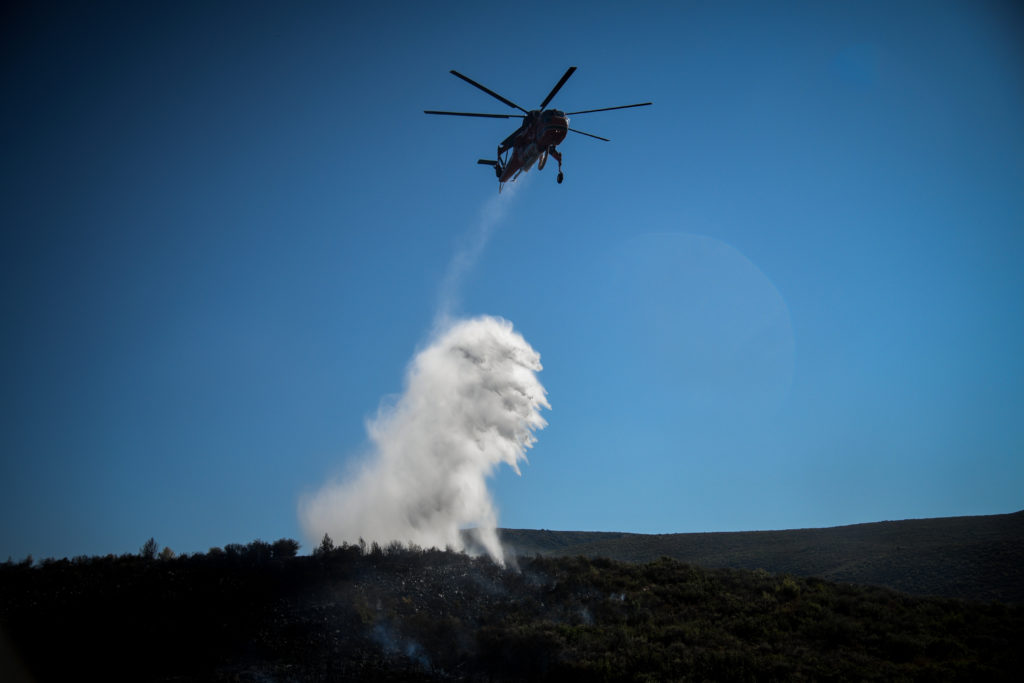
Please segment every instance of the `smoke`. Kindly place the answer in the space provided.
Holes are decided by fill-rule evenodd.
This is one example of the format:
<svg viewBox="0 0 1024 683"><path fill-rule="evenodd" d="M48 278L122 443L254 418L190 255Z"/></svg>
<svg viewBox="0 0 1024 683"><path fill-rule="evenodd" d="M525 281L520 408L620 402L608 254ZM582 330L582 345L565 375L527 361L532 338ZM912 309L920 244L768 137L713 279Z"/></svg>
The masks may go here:
<svg viewBox="0 0 1024 683"><path fill-rule="evenodd" d="M503 552L496 533L497 515L485 480L503 463L516 471L536 439L534 432L547 425L539 411L550 407L536 373L541 370L540 356L506 320L487 316L449 323L410 363L403 393L392 406L383 407L367 428L372 447L360 471L347 481L328 485L301 505L301 518L306 531L314 539L327 532L335 539L412 542L422 546L465 549L461 529L477 526L477 541L496 562L504 564Z"/></svg>

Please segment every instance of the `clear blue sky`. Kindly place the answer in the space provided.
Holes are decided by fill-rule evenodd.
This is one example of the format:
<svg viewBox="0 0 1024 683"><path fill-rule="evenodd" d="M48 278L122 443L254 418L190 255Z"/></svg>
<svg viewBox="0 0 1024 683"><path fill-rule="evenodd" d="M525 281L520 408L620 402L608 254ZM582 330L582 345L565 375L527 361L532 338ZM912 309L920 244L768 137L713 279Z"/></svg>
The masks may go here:
<svg viewBox="0 0 1024 683"><path fill-rule="evenodd" d="M571 134L564 143L566 183L556 186L553 166L526 176L463 285L457 313L505 316L541 354L552 410L521 478L504 470L492 482L503 526L663 533L822 526L916 517L1008 513L1024 506L1024 18L1018 2L334 3L299 8L287 3L127 3L91 9L70 2L6 11L0 34L0 307L0 559L133 552L150 536L178 551L300 535L296 504L365 447L364 421L401 388L405 366L428 337L445 271L498 189L489 169L478 166L516 122L424 116L423 108L505 113L509 109L447 73L455 68L526 107L536 106L570 64L580 68L553 102L568 111L652 100L652 107L574 117L572 126L613 139L610 144Z"/></svg>

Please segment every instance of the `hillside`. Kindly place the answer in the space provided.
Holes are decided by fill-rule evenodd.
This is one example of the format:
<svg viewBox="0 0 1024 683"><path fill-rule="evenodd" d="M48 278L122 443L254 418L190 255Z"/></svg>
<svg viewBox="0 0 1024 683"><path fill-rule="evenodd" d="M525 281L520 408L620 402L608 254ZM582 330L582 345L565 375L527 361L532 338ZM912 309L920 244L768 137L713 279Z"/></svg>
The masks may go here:
<svg viewBox="0 0 1024 683"><path fill-rule="evenodd" d="M603 557L627 562L649 562L664 556L704 567L752 569L859 584L884 586L914 595L935 596L1024 604L1024 510L1013 514L890 521L828 528L773 531L647 535L643 534L506 529L500 532L503 543L523 555Z"/></svg>
<svg viewBox="0 0 1024 683"><path fill-rule="evenodd" d="M164 559L128 556L0 565L0 680L313 681L369 680L590 681L713 680L717 681L904 680L1013 680L1024 664L1024 607L906 596L889 590L743 570L707 570L666 558L642 565L604 559L523 557L516 568L502 569L487 560L449 552L350 546L301 557L276 555L272 546L257 542L206 554Z"/></svg>

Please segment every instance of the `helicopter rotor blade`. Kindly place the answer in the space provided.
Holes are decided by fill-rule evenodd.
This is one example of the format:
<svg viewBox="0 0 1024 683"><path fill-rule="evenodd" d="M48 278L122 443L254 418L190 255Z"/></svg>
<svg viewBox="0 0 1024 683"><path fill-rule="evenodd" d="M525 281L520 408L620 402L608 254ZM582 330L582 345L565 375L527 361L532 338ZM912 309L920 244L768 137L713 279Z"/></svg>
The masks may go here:
<svg viewBox="0 0 1024 683"><path fill-rule="evenodd" d="M456 112L428 110L424 110L425 114L458 116L473 117L498 118L504 119L515 118L525 118L521 115L497 114L476 113Z"/></svg>
<svg viewBox="0 0 1024 683"><path fill-rule="evenodd" d="M576 66L571 66L565 73L552 90L540 105L539 109L543 110L556 94L572 75L577 68Z"/></svg>
<svg viewBox="0 0 1024 683"><path fill-rule="evenodd" d="M505 104L526 113L530 113L518 105L480 84L452 69L450 73L497 99Z"/></svg>
<svg viewBox="0 0 1024 683"><path fill-rule="evenodd" d="M614 110L645 106L648 106L654 104L651 102L645 102L647 103L642 103L596 109L586 110L566 113L567 116L579 114L597 112Z"/></svg>
<svg viewBox="0 0 1024 683"><path fill-rule="evenodd" d="M594 138L605 141L610 141L609 139L599 136L588 133L572 128L568 128L568 130L573 132Z"/></svg>

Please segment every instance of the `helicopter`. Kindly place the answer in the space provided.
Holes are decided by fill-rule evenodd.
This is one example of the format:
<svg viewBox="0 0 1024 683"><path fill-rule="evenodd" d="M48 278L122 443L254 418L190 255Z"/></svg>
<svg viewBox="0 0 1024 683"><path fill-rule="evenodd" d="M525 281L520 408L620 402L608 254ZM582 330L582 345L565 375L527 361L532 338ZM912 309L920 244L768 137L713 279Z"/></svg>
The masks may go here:
<svg viewBox="0 0 1024 683"><path fill-rule="evenodd" d="M478 164L492 166L499 181L499 193L506 182L513 181L522 173L527 172L536 162L538 170L543 170L549 156L554 158L558 164L557 184L563 183L562 156L557 147L564 139L569 131L604 141L611 141L606 138L569 127L569 116L604 111L649 106L650 102L569 112L545 108L578 68L571 65L537 109L528 110L453 69L450 73L507 105L524 113L522 114L495 114L424 110L425 114L507 119L512 118L523 118L521 126L498 145L496 160L478 159Z"/></svg>

